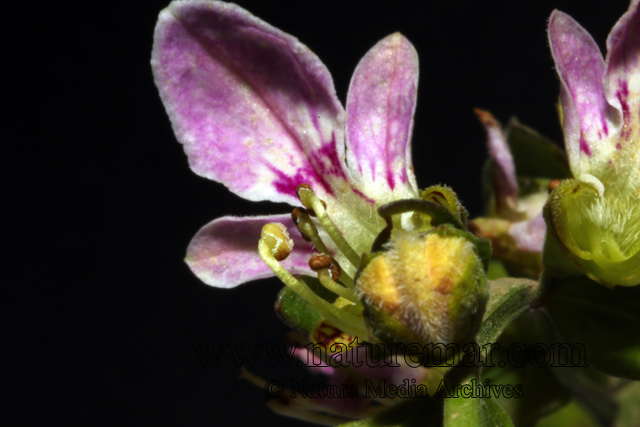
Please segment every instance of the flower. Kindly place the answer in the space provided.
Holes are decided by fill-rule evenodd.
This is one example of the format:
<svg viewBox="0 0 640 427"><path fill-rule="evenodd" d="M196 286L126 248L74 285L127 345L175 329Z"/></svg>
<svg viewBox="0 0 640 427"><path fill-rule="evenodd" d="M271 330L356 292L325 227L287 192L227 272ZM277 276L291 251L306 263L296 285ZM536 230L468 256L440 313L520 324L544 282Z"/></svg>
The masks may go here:
<svg viewBox="0 0 640 427"><path fill-rule="evenodd" d="M554 238L558 238L575 263L591 278L609 286L615 285L632 286L640 283L640 21L639 0L632 0L628 10L614 26L607 39L607 56L604 60L593 38L572 17L555 10L550 17L548 31L551 50L561 82L560 93L566 149L573 178L562 182L551 195L548 203L547 218Z"/></svg>
<svg viewBox="0 0 640 427"><path fill-rule="evenodd" d="M528 143L540 153L550 152L557 155L560 150L532 131L513 120L504 132L492 114L487 111L476 109L475 111L486 130L489 156L488 170L490 174L491 200L487 218L477 218L469 222L469 228L474 234L490 239L492 243L492 256L504 262L512 274L519 276L523 275L538 279L542 270L541 256L546 228L542 211L548 195L547 187L539 185L536 181L548 182L543 178L548 178L550 173L537 165L529 168L527 179L529 183L524 191L520 189L518 178L525 174L521 171L517 174L516 162L510 148L509 138L531 139ZM531 159L527 157L527 163L532 163Z"/></svg>
<svg viewBox="0 0 640 427"><path fill-rule="evenodd" d="M263 226L269 223L282 223L289 232L296 249L281 264L288 272L314 275L307 263L323 240L348 277L353 277L362 253L369 252L373 241L386 224L376 213L376 207L391 201L419 197L411 160L411 137L417 92L418 57L411 43L399 33L388 36L373 47L359 63L352 78L345 110L337 98L331 76L322 62L304 45L295 38L267 24L236 5L217 1L174 1L160 15L156 28L151 62L155 80L177 138L183 144L193 172L222 183L239 196L254 201L266 200L299 205L297 189L302 183L309 184L309 203L324 201L326 213L316 212L319 219L310 221L306 211L299 211L296 220L306 226L316 247L305 241L288 215L260 217L223 217L206 224L196 235L188 247L186 263L201 280L212 286L227 288L274 274L261 260L256 246Z"/></svg>

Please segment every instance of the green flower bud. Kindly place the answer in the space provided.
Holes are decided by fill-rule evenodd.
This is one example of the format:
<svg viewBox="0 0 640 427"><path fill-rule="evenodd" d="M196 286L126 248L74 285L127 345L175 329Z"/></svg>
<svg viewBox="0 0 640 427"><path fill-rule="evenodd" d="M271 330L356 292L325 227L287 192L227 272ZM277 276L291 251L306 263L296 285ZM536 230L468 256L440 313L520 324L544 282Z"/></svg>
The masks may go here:
<svg viewBox="0 0 640 427"><path fill-rule="evenodd" d="M365 314L374 335L386 342L422 343L445 343L471 341L475 337L488 297L488 290L482 263L476 252L476 247L472 241L464 236L465 232L452 230L443 226L427 232L399 233L384 246L385 251L376 256L365 265L355 283L365 307Z"/></svg>

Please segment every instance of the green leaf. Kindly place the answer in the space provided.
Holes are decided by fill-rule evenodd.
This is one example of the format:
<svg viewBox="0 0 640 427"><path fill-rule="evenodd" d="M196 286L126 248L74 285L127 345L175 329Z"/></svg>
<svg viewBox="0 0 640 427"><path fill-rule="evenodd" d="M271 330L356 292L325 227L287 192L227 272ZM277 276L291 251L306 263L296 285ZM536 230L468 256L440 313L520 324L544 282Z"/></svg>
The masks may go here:
<svg viewBox="0 0 640 427"><path fill-rule="evenodd" d="M539 297L539 287L537 282L528 279L502 278L494 281L489 281L490 296L482 322L482 324L476 338L477 342L481 347L486 344L495 342L509 323L517 317L522 312L530 308L532 303Z"/></svg>
<svg viewBox="0 0 640 427"><path fill-rule="evenodd" d="M285 324L295 329L310 332L315 325L322 317L319 313L309 307L308 303L292 290L285 286L279 293L274 306L276 313ZM305 282L313 291L327 301L332 302L338 297L328 290L320 283L318 279L307 276L298 277Z"/></svg>
<svg viewBox="0 0 640 427"><path fill-rule="evenodd" d="M507 414L493 398L461 398L447 398L445 402L444 411L444 427L513 427L513 423Z"/></svg>
<svg viewBox="0 0 640 427"><path fill-rule="evenodd" d="M534 345L541 343L554 342L552 336L554 332L550 319L541 311L525 311L509 325L500 337L498 342L501 347L493 349L490 360L492 367L486 367L482 372L483 380L490 380L491 385L502 385L521 386L524 395L517 398L500 393L497 398L498 402L518 427L533 427L539 419L556 411L568 403L571 399L571 393L555 375L562 369L552 368L548 366L536 367L529 363L516 367L509 363L502 367L501 361L509 361L509 348L515 345L523 344L530 349ZM570 372L582 368L570 368Z"/></svg>
<svg viewBox="0 0 640 427"><path fill-rule="evenodd" d="M583 277L567 279L560 279L547 276L544 285L549 288L544 307L564 339L571 344L584 344L587 363L610 375L640 380L640 286L632 287L616 287L611 289Z"/></svg>
<svg viewBox="0 0 640 427"><path fill-rule="evenodd" d="M415 398L406 400L387 409L377 415L371 419L354 421L340 426L345 427L442 427L443 399L428 397L430 398Z"/></svg>
<svg viewBox="0 0 640 427"><path fill-rule="evenodd" d="M522 124L513 116L504 130L514 161L518 177L542 178L555 179L563 179L569 176L569 168L566 156L559 146L547 138L541 135L534 130Z"/></svg>

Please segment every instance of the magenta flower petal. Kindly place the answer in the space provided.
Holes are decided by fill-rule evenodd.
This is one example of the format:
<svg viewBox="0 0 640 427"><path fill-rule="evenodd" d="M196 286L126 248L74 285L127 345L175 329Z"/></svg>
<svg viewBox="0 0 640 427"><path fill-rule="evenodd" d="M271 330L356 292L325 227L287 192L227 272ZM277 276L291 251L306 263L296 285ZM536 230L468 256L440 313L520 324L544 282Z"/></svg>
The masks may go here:
<svg viewBox="0 0 640 427"><path fill-rule="evenodd" d="M248 281L274 276L272 272L266 265L259 256L257 246L263 226L268 223L281 223L286 226L294 243L293 251L281 264L292 273L314 275L308 266L308 262L314 252L311 244L303 240L292 221L290 215L276 215L257 217L225 217L219 218L209 223L200 229L189 244L185 260L195 275L205 283L212 286L224 288L231 288Z"/></svg>
<svg viewBox="0 0 640 427"><path fill-rule="evenodd" d="M211 1L173 2L161 13L156 27L152 60L154 77L178 140L183 144L192 168L197 174L223 183L238 195L250 200L268 200L296 204L295 187L302 182L308 182L320 196L332 193L333 184L342 185L345 179L340 150L344 130L344 111L336 96L332 78L324 65L309 49L295 38L273 27L233 4Z"/></svg>
<svg viewBox="0 0 640 427"><path fill-rule="evenodd" d="M611 140L608 136L617 121L617 113L608 103L604 93L602 79L605 65L602 55L590 34L568 15L559 11L554 11L550 17L548 30L551 50L561 82L561 97L564 119L565 144L572 172L576 178L589 173L592 158L602 158L597 152L603 150L610 151L608 146L600 146L599 141L605 144Z"/></svg>
<svg viewBox="0 0 640 427"><path fill-rule="evenodd" d="M411 43L399 33L395 33L378 42L363 58L358 65L352 78L347 99L347 158L351 174L361 187L361 191L376 201L386 201L393 193L404 192L407 197L415 197L417 190L411 159L411 137L413 125L413 115L416 107L418 78L418 56Z"/></svg>
<svg viewBox="0 0 640 427"><path fill-rule="evenodd" d="M606 61L606 70L604 79L605 91L610 104L617 107L621 113L622 127L618 149L622 149L628 144L634 127L640 126L640 4L639 0L633 0L628 11L623 15L613 28L607 40L608 55Z"/></svg>

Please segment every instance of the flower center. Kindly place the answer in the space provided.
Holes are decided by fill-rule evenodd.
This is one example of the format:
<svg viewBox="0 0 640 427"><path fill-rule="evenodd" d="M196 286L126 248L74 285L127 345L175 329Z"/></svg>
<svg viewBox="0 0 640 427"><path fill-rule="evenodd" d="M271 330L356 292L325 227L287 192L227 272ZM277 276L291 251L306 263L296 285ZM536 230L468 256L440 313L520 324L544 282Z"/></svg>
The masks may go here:
<svg viewBox="0 0 640 427"><path fill-rule="evenodd" d="M623 193L616 191L605 191L604 196L598 196L593 193L584 194L576 198L574 215L570 211L568 216L570 232L579 248L590 255L595 263L605 268L625 268L628 261L639 262L633 258L640 252L640 197L629 192ZM581 258L588 259L588 255L584 254Z"/></svg>

